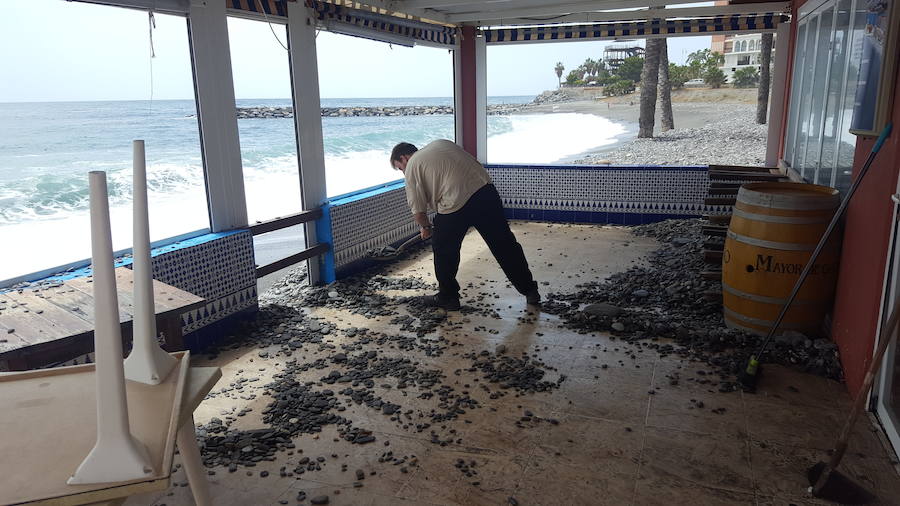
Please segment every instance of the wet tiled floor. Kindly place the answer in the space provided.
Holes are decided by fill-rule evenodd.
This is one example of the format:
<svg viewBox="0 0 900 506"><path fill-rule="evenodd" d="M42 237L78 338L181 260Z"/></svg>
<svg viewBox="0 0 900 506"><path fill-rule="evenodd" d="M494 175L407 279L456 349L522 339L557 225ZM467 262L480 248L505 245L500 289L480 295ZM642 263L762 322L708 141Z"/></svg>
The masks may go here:
<svg viewBox="0 0 900 506"><path fill-rule="evenodd" d="M323 470L298 477L278 477L281 466L294 467L300 454L279 453L277 460L232 473L220 467L209 478L215 505L307 504L316 495L329 495L330 504L377 505L462 504L578 505L729 504L787 505L824 503L807 495L806 469L825 455L845 416L850 401L843 384L775 366L766 366L757 394L720 393L713 384L703 384L705 365L659 354L641 345L627 345L602 334L581 334L562 328L557 317L528 310L522 297L510 287L482 241L474 231L465 241L459 278L466 297L488 292L500 318L451 314L449 324L435 331L454 345L437 358L414 352L386 349L379 352L414 355L422 364L441 369L456 389L478 376L473 373L453 374L471 365L462 355L506 345L510 357L528 353L553 368L549 380L564 374L568 377L555 391L493 399L473 387L470 393L483 404L452 422L454 442L443 447L432 443L428 431L416 432L376 410L350 403L342 415L375 432L376 443L356 446L339 439L333 425L316 436L302 435L293 440L304 456L325 456ZM514 229L544 290L569 291L578 283L600 279L640 262L657 246L653 239L635 237L622 228L515 223ZM240 370L252 370L260 379L238 396L207 399L195 413L198 425L233 408L254 410L233 423L239 430L264 427L258 415L271 399L260 394L265 383L283 367L285 357L260 358L257 346L223 352L211 361L197 356L194 365L219 365L224 371L219 387L232 383ZM887 450L870 418L860 419L842 470L877 495L882 504L900 504L900 481L894 455ZM358 326L393 334L403 333L388 318L368 319L342 311L320 308L308 312L342 327ZM127 504L181 505L193 503L183 471L177 470L169 491L131 498ZM391 275L417 277L433 282L430 252L391 266ZM416 389L379 391L384 399L421 407L436 401L416 399ZM415 459L416 465L395 466L378 461L385 451ZM459 459L474 463L478 474L468 478L455 466ZM526 410L540 418L558 421L518 422ZM326 341L336 345L349 338L333 332ZM355 469L364 469L367 475L356 488ZM310 359L321 351L300 349L298 354ZM318 381L323 372L311 371L304 381ZM676 372L682 380L673 386L668 378ZM297 502L298 492L305 492L307 501ZM482 326L494 332L473 330Z"/></svg>

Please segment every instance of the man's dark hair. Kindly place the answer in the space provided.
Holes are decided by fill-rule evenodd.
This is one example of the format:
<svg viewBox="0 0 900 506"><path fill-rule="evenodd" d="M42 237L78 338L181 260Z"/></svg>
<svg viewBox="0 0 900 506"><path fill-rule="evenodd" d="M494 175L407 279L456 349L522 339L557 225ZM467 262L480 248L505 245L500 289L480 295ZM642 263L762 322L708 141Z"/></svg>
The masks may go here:
<svg viewBox="0 0 900 506"><path fill-rule="evenodd" d="M394 147L391 153L390 162L393 166L393 162L398 161L403 156L409 155L410 156L417 151L417 147L411 143L401 142Z"/></svg>

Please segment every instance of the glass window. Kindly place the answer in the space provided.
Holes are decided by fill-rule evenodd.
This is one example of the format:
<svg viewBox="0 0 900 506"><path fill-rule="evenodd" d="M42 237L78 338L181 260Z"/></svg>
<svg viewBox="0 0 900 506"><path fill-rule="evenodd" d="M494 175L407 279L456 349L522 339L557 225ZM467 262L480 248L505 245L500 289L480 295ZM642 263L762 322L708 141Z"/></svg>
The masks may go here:
<svg viewBox="0 0 900 506"><path fill-rule="evenodd" d="M106 170L110 195L113 247L118 250L132 246L132 140L145 139L148 174L151 240L159 240L209 228L209 222L186 24L184 17L156 14L153 41L156 57L151 59L147 12L81 3L43 1L6 3L0 21L0 46L17 50L0 53L0 66L8 71L0 81L0 244L4 245L0 281L85 260L91 256L87 173L92 170Z"/></svg>
<svg viewBox="0 0 900 506"><path fill-rule="evenodd" d="M797 51L794 59L791 83L789 118L790 118L785 145L784 159L791 166L797 168L794 156L795 151L796 130L797 132L799 109L793 106L799 103L801 94L804 63L804 51ZM796 42L797 48L805 47L806 29L806 25L802 24L798 26L798 33Z"/></svg>
<svg viewBox="0 0 900 506"><path fill-rule="evenodd" d="M800 97L798 122L797 143L795 154L796 167L803 178L807 178L805 158L811 128L810 121L810 110L812 97L810 91L813 85L813 77L815 69L816 52L816 43L820 18L817 16L807 24L807 32L805 48L806 54L803 64L803 92Z"/></svg>
<svg viewBox="0 0 900 506"><path fill-rule="evenodd" d="M287 31L285 25L260 21L228 17L228 28L238 120L238 124L245 192L249 223L274 219L303 211L294 121L292 107L291 82L288 54L282 46L287 44ZM299 252L305 248L303 225L296 225L253 237L256 264L262 266Z"/></svg>
<svg viewBox="0 0 900 506"><path fill-rule="evenodd" d="M438 139L455 140L455 121L453 111L453 54L446 49L418 45L410 47L323 31L317 37L318 61L321 101L324 112L322 122L324 141L327 191L329 196L335 196L403 178L403 174L390 166L389 159L391 150L398 142L409 142L419 147Z"/></svg>
<svg viewBox="0 0 900 506"><path fill-rule="evenodd" d="M816 179L816 183L830 186L834 184L835 158L836 145L839 129L839 112L841 100L841 92L846 78L845 71L848 52L848 42L851 0L840 0L835 13L835 29L832 42L832 54L829 79L827 85L827 94L822 137L822 144L819 168Z"/></svg>
<svg viewBox="0 0 900 506"><path fill-rule="evenodd" d="M856 145L856 136L849 132L849 126L851 122L857 81L859 74L859 64L861 60L866 16L865 3L860 0L854 0L851 12L849 36L848 47L848 61L846 70L845 87L842 93L842 106L839 113L840 127L838 131L838 142L835 173L835 187L842 191L850 187L853 162Z"/></svg>
<svg viewBox="0 0 900 506"><path fill-rule="evenodd" d="M284 25L272 23L271 28L266 22L229 17L228 22L232 67L233 71L243 172L249 223L282 217L302 211L295 129L292 111L291 83L288 54L280 44L287 44L287 31Z"/></svg>
<svg viewBox="0 0 900 506"><path fill-rule="evenodd" d="M829 69L829 51L833 25L834 10L830 8L821 13L818 26L818 30L815 38L816 42L815 64L811 86L807 88L811 94L809 126L807 137L804 167L806 171L804 177L812 182L817 183L818 179L817 169L820 158L822 130L823 130L825 96L827 92L827 77Z"/></svg>
<svg viewBox="0 0 900 506"><path fill-rule="evenodd" d="M805 180L845 190L849 185L855 148L855 137L848 132L859 68L865 14L863 0L837 0L823 5L799 21L789 119L785 149L785 159Z"/></svg>

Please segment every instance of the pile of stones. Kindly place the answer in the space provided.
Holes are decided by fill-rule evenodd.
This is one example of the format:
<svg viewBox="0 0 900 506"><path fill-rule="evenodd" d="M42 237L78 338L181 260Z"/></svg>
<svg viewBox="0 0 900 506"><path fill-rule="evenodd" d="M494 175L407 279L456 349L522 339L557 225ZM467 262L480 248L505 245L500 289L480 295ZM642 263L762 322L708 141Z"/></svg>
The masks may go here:
<svg viewBox="0 0 900 506"><path fill-rule="evenodd" d="M542 310L561 316L567 327L582 333L609 332L616 338L656 350L663 355L674 354L709 364L720 377L720 391L730 391L738 388L735 377L746 365L748 357L756 350L762 341L760 337L726 327L722 315L720 282L703 278L701 274L707 268L702 259L703 239L700 219L667 221L630 228L633 234L657 238L663 245L651 255L648 266L635 266L624 272L615 274L603 281L577 285L577 292L564 294L549 294ZM773 340L765 361L778 363L833 379L841 379L841 368L836 345L827 339L815 339L795 333L787 333Z"/></svg>
<svg viewBox="0 0 900 506"><path fill-rule="evenodd" d="M334 426L340 438L352 444L373 444L378 437L370 430L357 426L344 414L353 405L386 417L403 431L427 434L435 445L462 444L462 439L452 424L465 413L486 407L470 389L479 388L489 400L510 394L531 395L555 390L566 377L526 354L519 357L505 356L505 351L473 353L461 356L470 362L468 367L455 371L451 381L439 370L420 363L415 356L437 357L457 344L435 332L440 326L451 324L446 311L423 306L415 297L389 294L393 291L422 293L435 287L416 278L387 276L370 272L325 286L308 286L302 276L290 277L298 283L279 282L261 297L261 308L256 319L209 351L212 356L257 345L259 359L268 365L277 359L279 369L261 393L272 401L261 412L264 429L246 431L230 427L249 412L249 408L214 419L197 431L205 465L227 467L231 472L275 459L278 452L303 453L293 442L300 434L320 434L326 426ZM402 330L395 334L378 332L362 327L338 328L337 324L308 316L306 308L335 308L372 319L391 318ZM259 377L243 376L209 395L253 399L257 394L249 394ZM498 317L490 303L476 301L463 312ZM283 472L294 475L317 471L322 463L307 463ZM316 381L300 381L311 371L319 371ZM331 344L329 337L343 336L339 345ZM549 372L560 376L554 381L547 379ZM387 458L393 464L405 458Z"/></svg>
<svg viewBox="0 0 900 506"><path fill-rule="evenodd" d="M572 102L581 99L581 97L570 91L565 88L559 88L561 89L544 91L534 99L533 98L532 104L537 105L546 104Z"/></svg>

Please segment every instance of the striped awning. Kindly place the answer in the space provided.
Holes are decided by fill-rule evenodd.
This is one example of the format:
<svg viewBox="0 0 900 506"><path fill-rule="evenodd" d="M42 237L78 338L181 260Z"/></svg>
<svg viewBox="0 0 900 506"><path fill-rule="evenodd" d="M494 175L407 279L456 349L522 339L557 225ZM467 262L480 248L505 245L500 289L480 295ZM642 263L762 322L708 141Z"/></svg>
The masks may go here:
<svg viewBox="0 0 900 506"><path fill-rule="evenodd" d="M424 41L435 44L452 46L456 44L456 28L450 27L366 11L314 0L306 0L306 4L316 12L318 20L325 22L345 23L359 28L408 38L419 41Z"/></svg>
<svg viewBox="0 0 900 506"><path fill-rule="evenodd" d="M719 34L741 32L755 32L774 31L779 22L789 20L783 13L767 13L758 15L738 15L707 18L676 20L652 20L576 25L525 27L501 29L489 29L483 31L487 44L493 44L532 41L558 41L588 39L645 38L686 35Z"/></svg>
<svg viewBox="0 0 900 506"><path fill-rule="evenodd" d="M287 17L287 0L227 0L227 8L255 13L264 13L269 16Z"/></svg>

